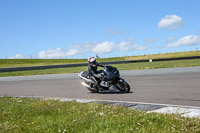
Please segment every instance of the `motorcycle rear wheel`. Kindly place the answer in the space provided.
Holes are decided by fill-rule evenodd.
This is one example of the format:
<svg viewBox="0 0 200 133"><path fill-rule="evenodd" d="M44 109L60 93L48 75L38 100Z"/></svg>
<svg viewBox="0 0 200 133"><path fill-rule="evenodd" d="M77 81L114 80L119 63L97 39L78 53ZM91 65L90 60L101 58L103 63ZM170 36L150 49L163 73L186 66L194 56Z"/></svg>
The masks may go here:
<svg viewBox="0 0 200 133"><path fill-rule="evenodd" d="M88 90L92 93L98 93L99 91L99 89L92 84L91 83L90 87L87 87Z"/></svg>

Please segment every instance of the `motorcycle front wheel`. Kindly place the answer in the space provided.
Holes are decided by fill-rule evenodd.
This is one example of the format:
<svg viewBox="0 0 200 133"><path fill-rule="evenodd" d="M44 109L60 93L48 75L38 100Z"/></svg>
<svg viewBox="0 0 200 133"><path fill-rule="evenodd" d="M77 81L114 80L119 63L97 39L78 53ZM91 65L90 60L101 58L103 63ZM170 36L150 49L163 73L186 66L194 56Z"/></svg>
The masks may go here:
<svg viewBox="0 0 200 133"><path fill-rule="evenodd" d="M130 88L129 84L125 81L121 83L118 83L118 88L121 92L122 91L126 93L129 93L130 92Z"/></svg>

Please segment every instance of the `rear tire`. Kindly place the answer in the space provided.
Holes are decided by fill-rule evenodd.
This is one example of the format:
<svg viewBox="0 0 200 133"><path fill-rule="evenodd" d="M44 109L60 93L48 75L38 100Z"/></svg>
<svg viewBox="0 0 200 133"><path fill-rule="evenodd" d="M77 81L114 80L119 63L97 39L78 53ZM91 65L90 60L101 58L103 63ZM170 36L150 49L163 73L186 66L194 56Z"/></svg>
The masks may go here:
<svg viewBox="0 0 200 133"><path fill-rule="evenodd" d="M122 83L118 83L120 87L118 87L119 90L123 92L128 93L130 92L130 88L129 84L125 81Z"/></svg>
<svg viewBox="0 0 200 133"><path fill-rule="evenodd" d="M95 84L91 84L89 88L88 86L87 89L92 93L98 93L99 91L99 89L98 88L93 85Z"/></svg>

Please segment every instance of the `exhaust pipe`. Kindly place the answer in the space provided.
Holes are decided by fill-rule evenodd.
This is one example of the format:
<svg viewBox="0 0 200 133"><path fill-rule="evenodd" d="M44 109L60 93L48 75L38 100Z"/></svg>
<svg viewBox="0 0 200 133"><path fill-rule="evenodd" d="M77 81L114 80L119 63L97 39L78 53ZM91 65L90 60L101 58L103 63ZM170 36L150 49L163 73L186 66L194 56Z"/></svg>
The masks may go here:
<svg viewBox="0 0 200 133"><path fill-rule="evenodd" d="M95 83L90 79L88 79L80 75L82 74L78 73L78 76L82 79L88 82Z"/></svg>
<svg viewBox="0 0 200 133"><path fill-rule="evenodd" d="M86 87L91 88L89 85L84 82L81 82L82 85Z"/></svg>

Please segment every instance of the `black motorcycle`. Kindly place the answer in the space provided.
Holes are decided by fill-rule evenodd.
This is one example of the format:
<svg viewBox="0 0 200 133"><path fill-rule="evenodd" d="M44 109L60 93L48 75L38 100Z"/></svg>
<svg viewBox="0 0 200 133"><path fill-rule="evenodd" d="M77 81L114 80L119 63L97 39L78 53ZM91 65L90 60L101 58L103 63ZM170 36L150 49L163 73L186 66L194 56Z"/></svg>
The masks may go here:
<svg viewBox="0 0 200 133"><path fill-rule="evenodd" d="M94 81L91 80L90 76L88 71L82 71L79 73L78 74L79 77L85 81L81 83L83 86L87 87L87 89L93 93L96 93L100 91L98 90L109 90L110 87L113 87L123 92L128 93L130 91L130 87L129 85L124 79L120 78L120 75L118 70L117 69L117 68L110 66L105 66L103 70L98 71L98 73L102 75L102 79L100 79L99 83L100 83L98 87L95 87L94 85Z"/></svg>

